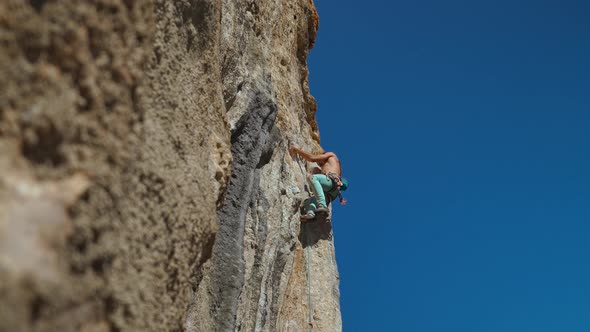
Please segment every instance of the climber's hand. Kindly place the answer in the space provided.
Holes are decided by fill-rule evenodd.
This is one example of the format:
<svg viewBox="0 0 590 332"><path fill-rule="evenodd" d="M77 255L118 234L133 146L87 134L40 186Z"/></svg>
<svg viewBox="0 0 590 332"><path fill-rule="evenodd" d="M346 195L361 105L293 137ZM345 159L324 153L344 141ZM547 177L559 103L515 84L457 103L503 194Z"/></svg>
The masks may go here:
<svg viewBox="0 0 590 332"><path fill-rule="evenodd" d="M289 149L290 152L293 153L297 153L299 150L299 148L295 146L291 146Z"/></svg>

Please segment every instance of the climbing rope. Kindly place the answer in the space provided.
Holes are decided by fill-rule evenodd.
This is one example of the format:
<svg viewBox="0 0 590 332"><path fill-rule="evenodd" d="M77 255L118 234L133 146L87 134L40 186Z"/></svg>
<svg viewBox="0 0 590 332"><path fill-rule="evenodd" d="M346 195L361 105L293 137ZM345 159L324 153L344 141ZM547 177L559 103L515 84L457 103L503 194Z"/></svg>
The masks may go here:
<svg viewBox="0 0 590 332"><path fill-rule="evenodd" d="M298 155L296 155L295 158L297 162L297 163L299 166L302 173L303 174L304 174L305 176L306 172L302 164L301 163L300 159Z"/></svg>
<svg viewBox="0 0 590 332"><path fill-rule="evenodd" d="M310 249L309 232L307 231L307 227L303 227L305 228L307 245L306 252L307 275L308 297L308 322L310 330L310 332L313 332L313 311L311 297L311 286L310 263Z"/></svg>
<svg viewBox="0 0 590 332"><path fill-rule="evenodd" d="M307 280L308 306L308 323L310 330L308 331L313 332L313 310L311 296L311 283L310 260L311 253L310 250L310 242L308 229L307 224L302 225L305 236L307 245L306 250L306 254ZM301 171L304 176L306 175L306 171L304 167L301 163L299 156L295 156L295 159ZM304 189L311 197L311 193L307 185L308 184L304 184Z"/></svg>
<svg viewBox="0 0 590 332"><path fill-rule="evenodd" d="M295 159L304 177L307 175L306 171L300 160L299 156L295 156ZM304 182L304 189L308 194L310 196L312 195L310 190L306 183L305 184L305 179Z"/></svg>

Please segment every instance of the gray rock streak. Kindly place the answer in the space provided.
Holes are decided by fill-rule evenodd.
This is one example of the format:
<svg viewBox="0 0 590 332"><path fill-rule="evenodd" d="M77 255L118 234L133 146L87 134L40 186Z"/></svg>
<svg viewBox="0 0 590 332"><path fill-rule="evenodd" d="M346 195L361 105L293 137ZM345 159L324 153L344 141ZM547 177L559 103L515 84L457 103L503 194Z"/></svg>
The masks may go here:
<svg viewBox="0 0 590 332"><path fill-rule="evenodd" d="M243 240L246 217L253 194L258 186L259 178L256 174L258 168L263 167L265 147L269 144L271 130L274 124L277 113L277 106L270 98L270 91L254 91L252 101L246 113L241 117L232 133L231 140L231 148L233 159L232 172L226 192L223 204L218 213L219 223L219 230L213 250L212 262L213 266L212 279L216 282L210 286L213 299L215 306L210 309L219 330L224 331L232 330L235 323L235 319L239 294L244 283Z"/></svg>

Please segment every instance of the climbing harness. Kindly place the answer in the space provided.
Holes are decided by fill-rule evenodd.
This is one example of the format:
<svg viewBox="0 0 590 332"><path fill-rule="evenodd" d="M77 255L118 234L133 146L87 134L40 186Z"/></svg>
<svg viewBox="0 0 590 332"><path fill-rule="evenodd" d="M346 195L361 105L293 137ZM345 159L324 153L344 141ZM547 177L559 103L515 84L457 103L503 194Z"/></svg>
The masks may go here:
<svg viewBox="0 0 590 332"><path fill-rule="evenodd" d="M332 187L329 191L325 192L330 196L331 201L335 200L336 197L339 197L339 201L342 205L346 205L347 201L348 200L344 199L340 191L341 187L336 184L341 183L343 183L343 178L335 173L331 172L328 172L324 174L329 178L330 178L333 183Z"/></svg>

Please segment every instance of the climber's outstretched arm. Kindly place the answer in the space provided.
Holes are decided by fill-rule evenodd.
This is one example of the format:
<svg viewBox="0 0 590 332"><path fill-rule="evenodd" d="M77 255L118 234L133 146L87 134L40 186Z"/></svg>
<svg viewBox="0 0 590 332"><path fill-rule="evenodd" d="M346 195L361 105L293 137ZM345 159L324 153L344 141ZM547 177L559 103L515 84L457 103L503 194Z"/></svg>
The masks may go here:
<svg viewBox="0 0 590 332"><path fill-rule="evenodd" d="M306 160L312 162L321 163L325 162L331 157L335 157L335 154L331 152L315 155L304 151L297 147L294 146L290 148L290 151L297 154L301 156Z"/></svg>

